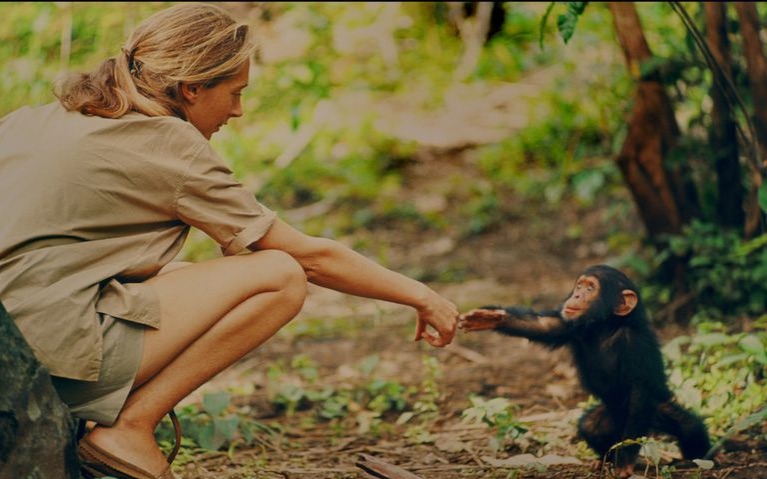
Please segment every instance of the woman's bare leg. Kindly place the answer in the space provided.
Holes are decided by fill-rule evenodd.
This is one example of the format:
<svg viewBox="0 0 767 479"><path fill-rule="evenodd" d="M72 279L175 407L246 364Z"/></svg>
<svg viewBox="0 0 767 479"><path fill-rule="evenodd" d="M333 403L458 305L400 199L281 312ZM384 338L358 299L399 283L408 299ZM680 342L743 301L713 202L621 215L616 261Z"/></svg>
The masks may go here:
<svg viewBox="0 0 767 479"><path fill-rule="evenodd" d="M143 355L133 390L113 427L95 427L89 435L91 440L110 452L152 473L159 474L167 465L154 439L154 430L159 421L181 400L221 371L267 340L300 311L306 295L306 277L300 266L289 255L276 251L263 251L251 254L222 258L174 269L148 280L160 297L162 322L159 330L148 329L145 334Z"/></svg>

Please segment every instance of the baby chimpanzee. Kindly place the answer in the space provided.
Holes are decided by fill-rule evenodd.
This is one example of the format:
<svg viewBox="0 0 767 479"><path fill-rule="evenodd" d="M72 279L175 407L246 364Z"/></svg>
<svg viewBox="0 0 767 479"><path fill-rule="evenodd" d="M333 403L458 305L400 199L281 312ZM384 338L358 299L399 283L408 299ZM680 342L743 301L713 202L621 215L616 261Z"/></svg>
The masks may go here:
<svg viewBox="0 0 767 479"><path fill-rule="evenodd" d="M468 331L492 329L507 335L523 337L553 347L570 346L583 388L601 400L601 404L585 412L578 424L578 434L603 458L612 446L625 440L649 435L652 430L667 433L677 438L685 459L704 458L710 448L709 436L701 419L675 402L667 385L661 350L635 286L622 272L605 265L589 267L577 280L573 290L558 311L538 312L523 308L489 306L467 312L460 317L459 328ZM640 446L632 445L618 448L606 459L614 460L618 477L630 477Z"/></svg>

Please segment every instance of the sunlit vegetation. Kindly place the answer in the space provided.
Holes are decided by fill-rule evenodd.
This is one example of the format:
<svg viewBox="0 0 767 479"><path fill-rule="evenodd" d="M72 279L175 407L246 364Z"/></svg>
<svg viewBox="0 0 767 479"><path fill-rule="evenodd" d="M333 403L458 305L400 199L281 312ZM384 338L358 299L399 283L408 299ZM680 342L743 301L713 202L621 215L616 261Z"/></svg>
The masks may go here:
<svg viewBox="0 0 767 479"><path fill-rule="evenodd" d="M702 168L711 162L705 134L710 124L710 73L687 36L680 20L663 1L636 5L674 104L684 139L677 161L688 162L697 176L704 218L692 223L660 249L646 245L639 226L623 227L633 203L614 160L626 135L626 118L633 104L633 82L617 46L609 10L599 3L590 4L565 45L552 20L540 31L546 3L506 2L504 29L483 45L468 74L459 74L467 47L444 6L433 2L257 2L238 13L256 24L263 48L244 97L245 114L212 139L215 147L237 176L259 199L308 233L341 238L385 263L388 252L368 232L390 228L462 240L481 236L518 213L516 204L537 204L542 222L566 204L599 209L609 255L641 277L652 278L656 268L672 255L689 259L688 293L697 299L689 335L679 336L664 347L672 388L685 404L705 416L715 441L744 430L765 440L763 409L767 399L767 235L747 239L714 223L714 186ZM16 2L0 4L0 117L21 106L53 102L52 88L59 73L92 69L103 59L117 54L126 35L138 21L169 2ZM409 383L376 374L376 355L354 366L364 379L341 386L326 384L311 359L297 354L268 365L268 398L281 418L303 416L306 425L321 424L341 431L353 427L364 437L403 435L412 444L435 442L431 429L443 402L440 392L441 366L424 356L421 382ZM247 407L235 402L236 392L222 391L180 411L187 446L178 461L195 459L191 451L262 447L263 456L253 461L268 462L268 451L289 445L279 421L253 421ZM404 112L425 119L418 125L426 127L435 112L452 112L478 89L499 92L512 86L537 90L511 105L498 100L505 125L506 136L467 144L425 145L417 130L403 128ZM504 398L467 397L461 420L487 428L487 438L495 452L518 447L521 441L548 443L534 426L521 422L513 405ZM410 166L441 159L462 149L464 170L446 179L425 202L413 202ZM291 326L285 334L330 337L354 333L362 326L344 318L324 318ZM675 301L670 284L639 281L652 311L662 313ZM184 251L185 260L200 260L220 254L219 248L194 230ZM467 277L466 269L454 264L437 273L412 267L426 280L460 282ZM570 239L582 237L586 226L577 224L561 226ZM743 69L735 72L739 87L746 83ZM157 433L169 441L169 426ZM523 118L518 126L509 127L512 118ZM687 6L700 19L699 7Z"/></svg>

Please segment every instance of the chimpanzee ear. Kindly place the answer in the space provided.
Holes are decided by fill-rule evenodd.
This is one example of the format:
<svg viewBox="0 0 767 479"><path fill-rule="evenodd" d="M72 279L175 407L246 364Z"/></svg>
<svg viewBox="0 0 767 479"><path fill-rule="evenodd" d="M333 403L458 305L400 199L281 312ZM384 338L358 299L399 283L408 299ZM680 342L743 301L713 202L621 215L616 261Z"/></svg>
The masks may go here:
<svg viewBox="0 0 767 479"><path fill-rule="evenodd" d="M626 289L621 292L622 297L622 301L616 308L614 312L617 315L621 316L625 316L632 312L636 306L638 302L638 297L636 293L632 290Z"/></svg>

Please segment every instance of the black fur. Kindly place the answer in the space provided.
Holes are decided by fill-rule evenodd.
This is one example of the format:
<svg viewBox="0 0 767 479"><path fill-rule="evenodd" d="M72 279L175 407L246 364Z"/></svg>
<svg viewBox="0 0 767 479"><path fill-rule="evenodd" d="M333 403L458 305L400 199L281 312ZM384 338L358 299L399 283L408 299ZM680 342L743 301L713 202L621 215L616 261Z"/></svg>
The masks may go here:
<svg viewBox="0 0 767 479"><path fill-rule="evenodd" d="M508 314L495 329L506 335L524 337L552 348L569 346L583 387L601 401L599 405L585 412L578 424L578 433L600 456L604 456L613 445L628 439L648 436L653 431L664 432L676 437L686 459L703 458L710 448L709 436L701 419L676 403L668 386L659 342L652 328L641 300L631 312L623 317L613 313L622 300L622 291L627 289L635 292L639 299L639 291L625 274L609 266L597 265L587 269L582 275L597 277L600 284L600 298L578 319L571 321L564 319L560 310L539 312L526 308L489 306L482 309L504 309ZM639 446L627 446L610 453L608 460L615 460L617 467L636 461Z"/></svg>

